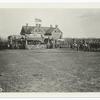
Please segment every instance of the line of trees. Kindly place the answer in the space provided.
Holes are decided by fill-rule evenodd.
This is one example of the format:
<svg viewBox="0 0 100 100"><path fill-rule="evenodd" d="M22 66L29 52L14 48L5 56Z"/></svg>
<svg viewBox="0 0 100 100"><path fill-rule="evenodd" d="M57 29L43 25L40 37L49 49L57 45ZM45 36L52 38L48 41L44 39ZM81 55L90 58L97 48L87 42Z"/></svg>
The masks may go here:
<svg viewBox="0 0 100 100"><path fill-rule="evenodd" d="M5 39L1 37L0 38L0 50L5 49L9 48L8 47L8 41Z"/></svg>

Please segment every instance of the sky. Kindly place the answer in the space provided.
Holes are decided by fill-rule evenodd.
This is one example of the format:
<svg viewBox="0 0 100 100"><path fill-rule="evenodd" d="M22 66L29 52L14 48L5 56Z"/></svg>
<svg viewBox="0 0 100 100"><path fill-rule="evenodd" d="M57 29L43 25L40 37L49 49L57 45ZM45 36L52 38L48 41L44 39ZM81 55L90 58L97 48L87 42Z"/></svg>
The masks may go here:
<svg viewBox="0 0 100 100"><path fill-rule="evenodd" d="M26 25L26 23L27 23L32 26L34 26L36 24L34 20L36 18L38 18L42 20L41 25L44 26L50 26L51 23L54 27L57 24L59 28L63 33L63 37L72 38L87 38L91 37L100 38L100 9L93 8L95 9L89 8L75 8L77 9L71 8L46 8L28 8L24 9L26 8L0 8L0 36L5 37L5 38L10 35L17 34L15 35L19 35L22 27L22 25Z"/></svg>

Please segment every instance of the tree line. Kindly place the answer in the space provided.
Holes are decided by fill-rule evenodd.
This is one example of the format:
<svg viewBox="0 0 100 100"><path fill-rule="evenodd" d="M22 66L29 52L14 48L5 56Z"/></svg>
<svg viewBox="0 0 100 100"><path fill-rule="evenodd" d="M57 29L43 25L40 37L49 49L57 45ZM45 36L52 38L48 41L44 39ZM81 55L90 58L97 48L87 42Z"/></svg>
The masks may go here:
<svg viewBox="0 0 100 100"><path fill-rule="evenodd" d="M0 37L0 50L5 49L9 48L8 47L8 43L7 39L3 39L5 38Z"/></svg>

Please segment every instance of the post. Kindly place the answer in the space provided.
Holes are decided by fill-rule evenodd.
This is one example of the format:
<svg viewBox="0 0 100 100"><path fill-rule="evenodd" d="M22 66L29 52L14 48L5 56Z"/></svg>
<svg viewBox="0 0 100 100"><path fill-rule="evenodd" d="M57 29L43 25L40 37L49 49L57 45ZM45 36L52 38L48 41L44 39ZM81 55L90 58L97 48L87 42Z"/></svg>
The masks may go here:
<svg viewBox="0 0 100 100"><path fill-rule="evenodd" d="M28 46L27 40L25 37L25 49L27 49L27 44Z"/></svg>
<svg viewBox="0 0 100 100"><path fill-rule="evenodd" d="M53 40L53 48L55 48L55 40Z"/></svg>

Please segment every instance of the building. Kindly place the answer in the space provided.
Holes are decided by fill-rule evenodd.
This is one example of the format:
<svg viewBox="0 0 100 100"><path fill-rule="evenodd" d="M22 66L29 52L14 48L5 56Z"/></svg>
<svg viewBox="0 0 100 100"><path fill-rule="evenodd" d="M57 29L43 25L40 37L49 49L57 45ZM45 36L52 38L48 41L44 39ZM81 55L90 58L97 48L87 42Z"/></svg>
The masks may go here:
<svg viewBox="0 0 100 100"><path fill-rule="evenodd" d="M58 24L57 26L56 24L54 28L51 24L50 27L44 27L40 25L42 24L37 24L34 26L29 26L27 23L24 27L23 25L20 33L20 35L24 35L26 38L26 48L30 49L33 48L37 47L35 48L40 47L38 48L44 47L51 48L55 48L56 42L57 40L62 38L62 31L58 28Z"/></svg>

